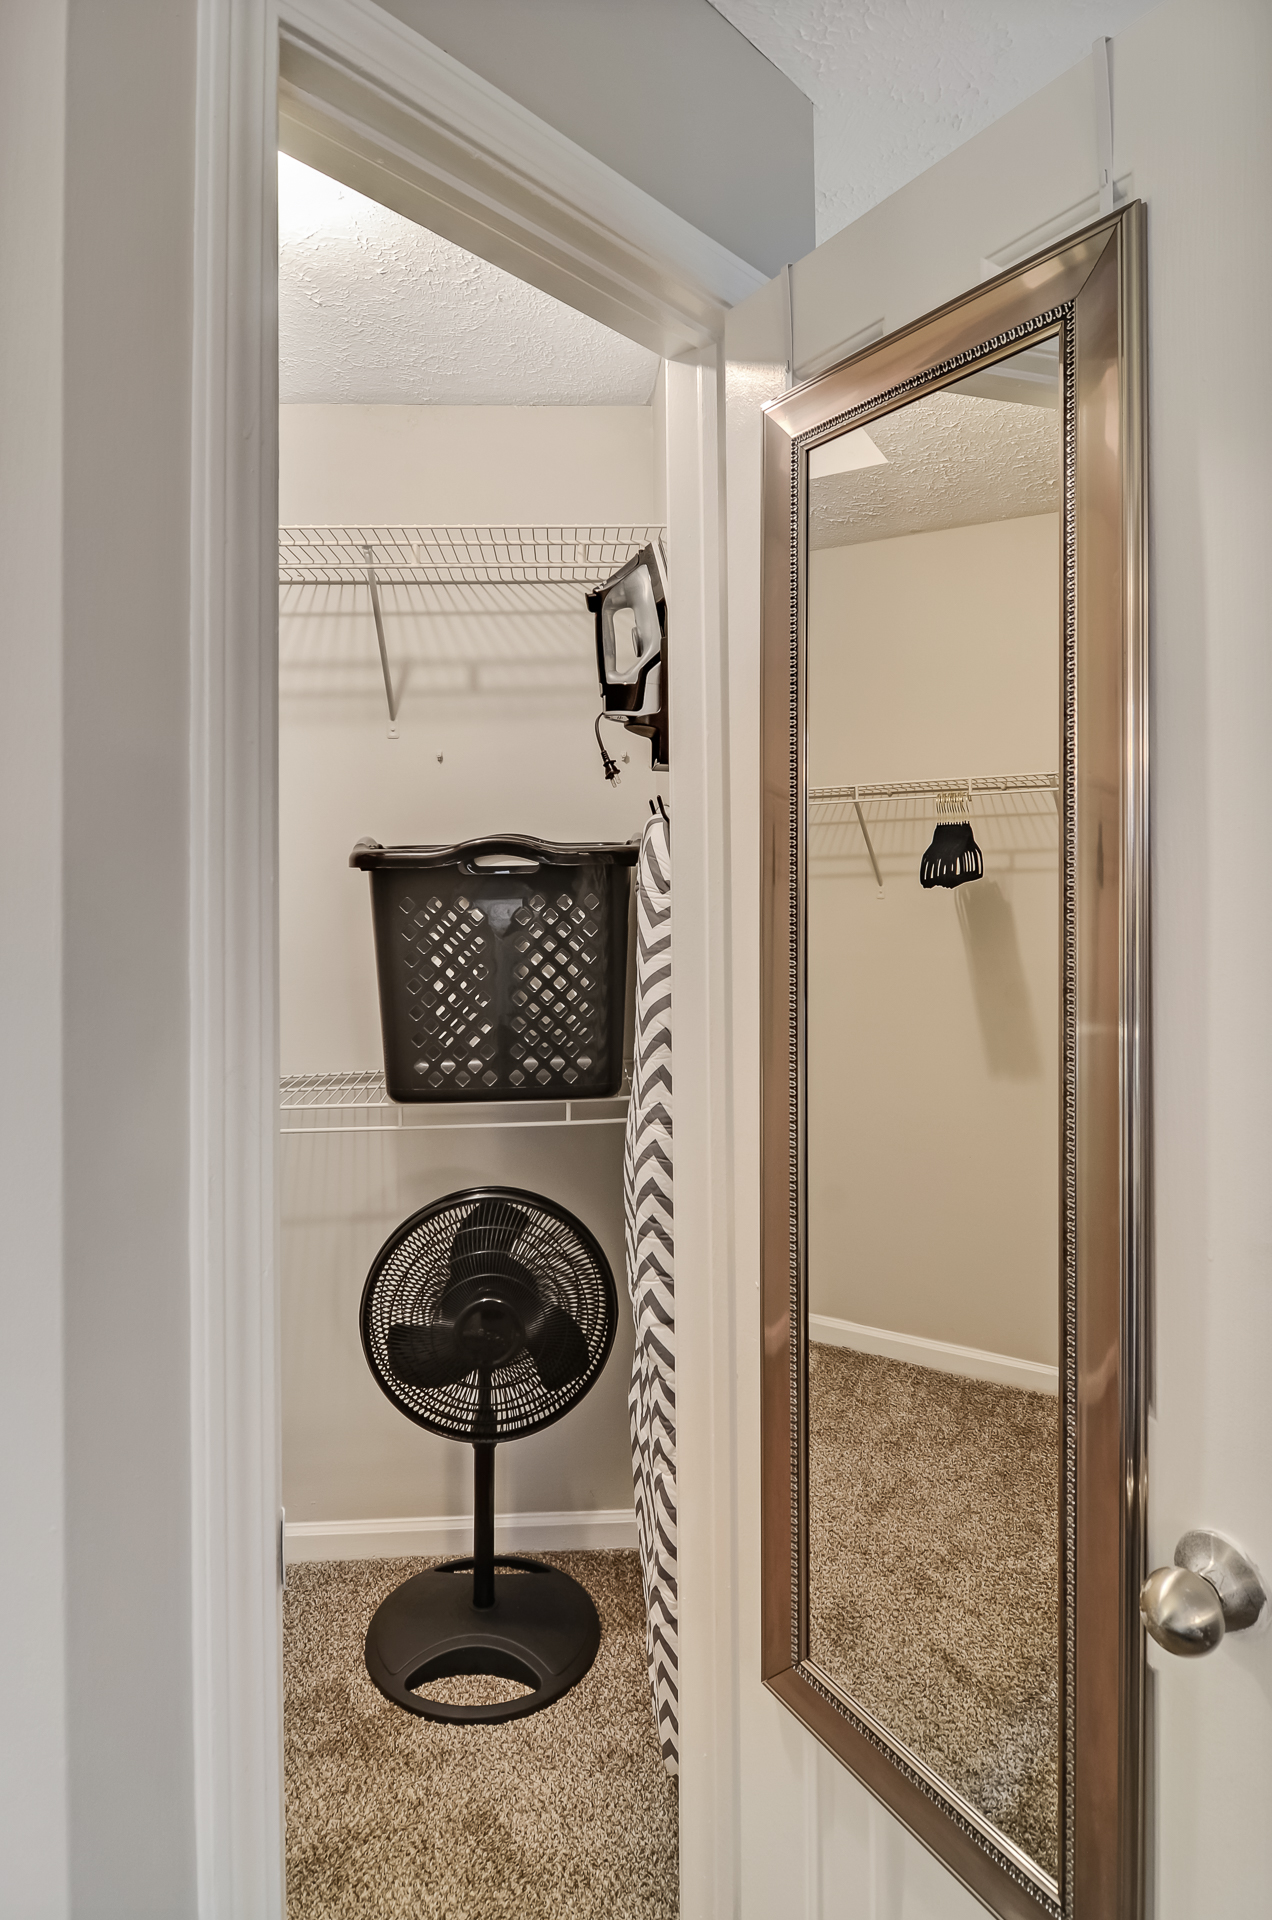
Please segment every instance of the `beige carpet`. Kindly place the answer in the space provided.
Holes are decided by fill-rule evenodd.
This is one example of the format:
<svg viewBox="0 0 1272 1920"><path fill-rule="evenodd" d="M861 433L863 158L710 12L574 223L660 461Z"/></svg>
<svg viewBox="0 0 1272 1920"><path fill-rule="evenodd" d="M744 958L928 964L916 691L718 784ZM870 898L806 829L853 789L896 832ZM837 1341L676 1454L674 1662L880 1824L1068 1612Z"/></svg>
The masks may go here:
<svg viewBox="0 0 1272 1920"><path fill-rule="evenodd" d="M818 1344L809 1347L810 1650L816 1663L1053 1876L1057 1873L1059 1792L1058 1405L1057 1399Z"/></svg>
<svg viewBox="0 0 1272 1920"><path fill-rule="evenodd" d="M288 1920L630 1920L674 1920L678 1912L677 1788L662 1766L649 1697L640 1575L636 1552L612 1551L543 1555L586 1585L601 1616L602 1642L594 1667L570 1693L541 1713L500 1726L453 1726L421 1720L391 1705L373 1688L362 1661L366 1627L379 1601L402 1580L434 1561L403 1560L300 1564L289 1569L284 1611L286 1843ZM488 1699L522 1691L509 1682L446 1681L446 1697Z"/></svg>

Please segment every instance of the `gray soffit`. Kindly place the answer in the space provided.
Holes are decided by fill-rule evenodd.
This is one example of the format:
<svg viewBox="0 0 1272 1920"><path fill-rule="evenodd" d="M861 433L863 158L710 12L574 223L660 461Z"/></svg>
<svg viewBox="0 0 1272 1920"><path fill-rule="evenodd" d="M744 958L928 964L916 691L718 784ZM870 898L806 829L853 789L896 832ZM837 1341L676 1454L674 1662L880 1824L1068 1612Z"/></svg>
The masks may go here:
<svg viewBox="0 0 1272 1920"><path fill-rule="evenodd" d="M656 354L288 156L279 155L279 329L281 402L473 405L647 405L660 362Z"/></svg>
<svg viewBox="0 0 1272 1920"><path fill-rule="evenodd" d="M823 241L1087 56L1095 37L1115 35L1157 0L711 0L716 9L813 102L817 242Z"/></svg>
<svg viewBox="0 0 1272 1920"><path fill-rule="evenodd" d="M707 0L381 0L387 11L753 267L772 277L815 245L813 211L813 116L803 83L727 23Z"/></svg>

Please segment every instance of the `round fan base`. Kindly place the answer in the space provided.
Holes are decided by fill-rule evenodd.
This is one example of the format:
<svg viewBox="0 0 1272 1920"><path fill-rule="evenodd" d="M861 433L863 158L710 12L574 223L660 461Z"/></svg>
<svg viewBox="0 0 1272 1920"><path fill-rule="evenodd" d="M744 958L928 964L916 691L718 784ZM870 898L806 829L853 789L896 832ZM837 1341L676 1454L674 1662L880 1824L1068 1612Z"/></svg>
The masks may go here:
<svg viewBox="0 0 1272 1920"><path fill-rule="evenodd" d="M587 1590L567 1574L538 1562L513 1556L495 1557L494 1605L480 1610L473 1605L472 1558L456 1560L413 1576L393 1591L379 1607L368 1629L365 1653L367 1671L378 1689L393 1703L423 1718L461 1724L500 1722L533 1714L562 1696L590 1669L599 1645L601 1623ZM412 1691L430 1681L458 1675L486 1675L515 1680L533 1690L510 1701L478 1705L452 1705Z"/></svg>

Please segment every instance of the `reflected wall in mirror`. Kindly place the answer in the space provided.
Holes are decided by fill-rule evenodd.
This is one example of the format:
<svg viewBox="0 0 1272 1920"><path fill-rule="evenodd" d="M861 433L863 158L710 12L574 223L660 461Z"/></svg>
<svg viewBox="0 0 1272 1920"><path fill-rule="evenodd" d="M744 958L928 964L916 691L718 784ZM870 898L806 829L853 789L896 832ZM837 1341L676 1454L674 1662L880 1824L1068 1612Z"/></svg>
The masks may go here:
<svg viewBox="0 0 1272 1920"><path fill-rule="evenodd" d="M1058 332L1016 355L811 449L807 493L807 1456L809 1658L1055 1880L1059 1854L1059 1437L1061 916L1059 784L1062 726L1062 421Z"/></svg>
<svg viewBox="0 0 1272 1920"><path fill-rule="evenodd" d="M1145 1065L1143 665L1138 213L1133 208L773 404L766 423L765 664L765 1681L997 1912L1122 1920L1138 1911L1141 1639L1125 1594L1138 1592L1143 1401L1138 1370L1143 1146L1131 1095Z"/></svg>

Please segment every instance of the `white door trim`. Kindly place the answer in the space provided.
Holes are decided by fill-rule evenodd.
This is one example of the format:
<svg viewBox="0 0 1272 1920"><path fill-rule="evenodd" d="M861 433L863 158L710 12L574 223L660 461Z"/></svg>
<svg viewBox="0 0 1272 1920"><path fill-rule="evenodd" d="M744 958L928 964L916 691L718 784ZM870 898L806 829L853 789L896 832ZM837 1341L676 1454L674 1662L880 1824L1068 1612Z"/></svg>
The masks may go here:
<svg viewBox="0 0 1272 1920"><path fill-rule="evenodd" d="M280 141L285 150L668 357L700 347L721 335L725 311L764 283L767 277L369 0L281 0Z"/></svg>
<svg viewBox="0 0 1272 1920"><path fill-rule="evenodd" d="M277 416L275 243L277 54L280 19L322 53L333 76L355 63L374 76L389 18L364 0L200 0L198 12L193 313L190 680L190 1201L192 1649L199 1920L283 1920L280 1624L277 1550L281 1483L275 1173L277 1068L276 847ZM520 128L525 176L503 210L529 249L535 203L547 237L573 248L578 284L613 285L618 259L634 285L645 273L666 314L715 327L752 273L650 202L609 169L536 134L522 110L503 103L504 128ZM701 439L684 453L698 474L671 515L680 591L701 598L710 648L679 738L713 714L720 749L718 464ZM475 97L492 116L500 100L394 22L396 99L461 149L492 205L499 203L488 161L472 140ZM704 1860L683 1908L687 1918L728 1910L734 1791L727 1777L695 1787L695 1753L720 1755L715 1686L705 1682L701 1709L685 1697L693 1750L682 1758L686 1802L714 1825L698 1844L724 1871ZM708 1509L717 1469L712 1451L717 1415L685 1447L686 1510ZM719 954L705 924L717 914L718 876L703 914L701 991ZM695 369L692 414L715 432L714 398ZM686 788L683 821L714 805L717 768L690 806ZM712 1627L687 1618L682 1645L711 1646ZM687 1344L701 1352L711 1343L705 1321ZM534 172L554 151L561 163L546 181ZM683 514L706 516L705 528L687 522L679 540L674 523ZM422 99L411 94L427 72L438 84ZM716 1658L727 1693L728 1650L720 1643ZM725 1065L713 1051L711 1081L720 1086ZM694 1817L681 1830L694 1857Z"/></svg>
<svg viewBox="0 0 1272 1920"><path fill-rule="evenodd" d="M736 1417L736 1308L733 1285L734 1146L730 1049L733 995L729 818L728 680L725 623L720 357L715 352L694 364L669 365L667 371L670 600L675 610L670 659L674 747L670 770L673 923L672 1016L675 1086L676 1372L681 1912L685 1920L727 1920L738 1912L740 1801L738 1598L731 1571L737 1563L738 1473L732 1440Z"/></svg>
<svg viewBox="0 0 1272 1920"><path fill-rule="evenodd" d="M192 381L190 752L190 1134L192 1651L198 1912L207 1920L275 1920L283 1913L280 1622L275 1543L280 1480L274 1170L277 1088L276 885L276 269L274 264L276 35L269 0L203 0L198 14Z"/></svg>

